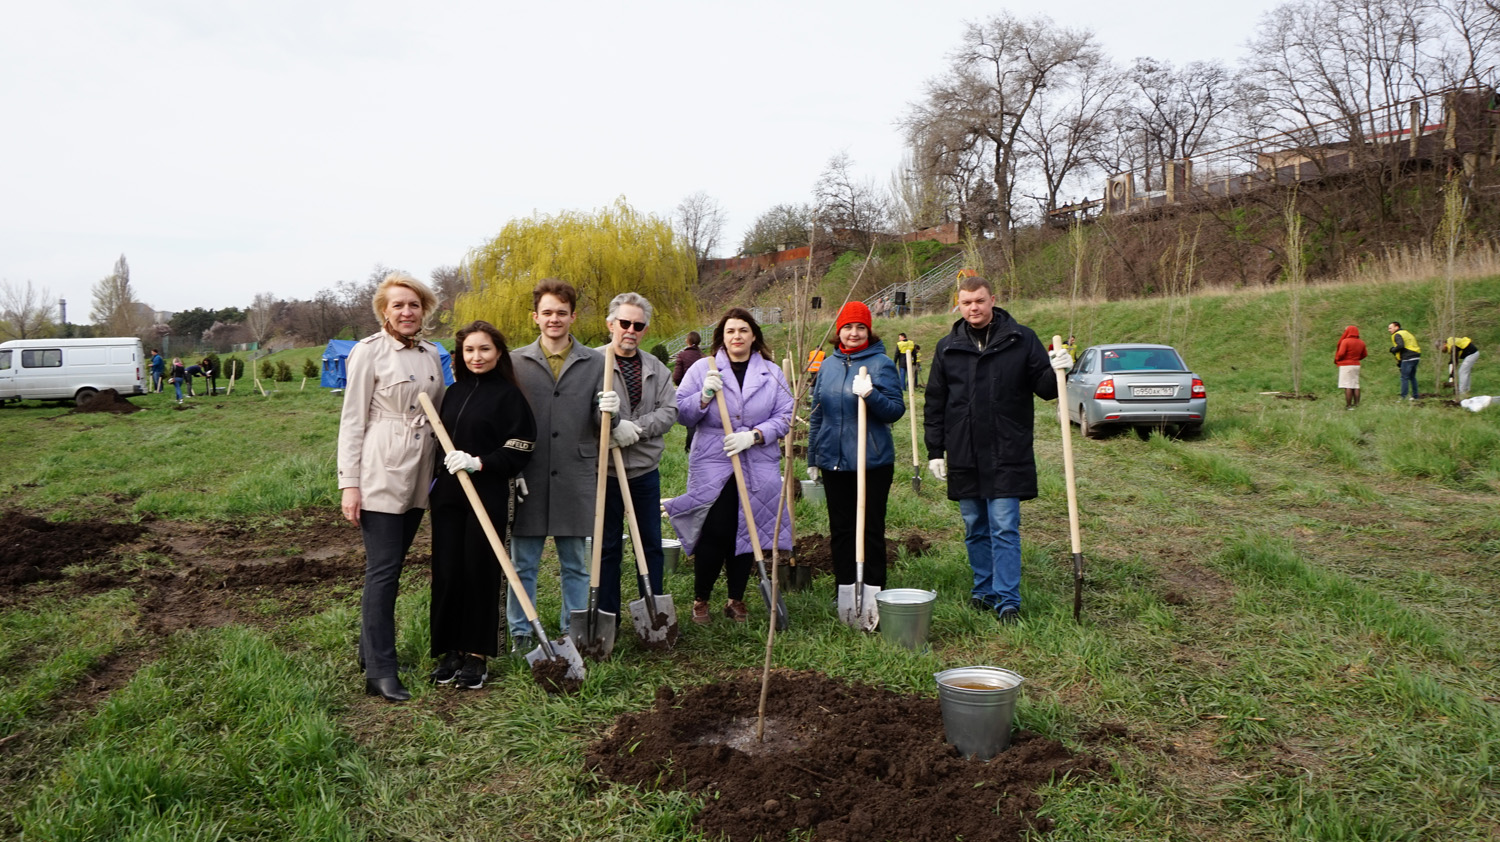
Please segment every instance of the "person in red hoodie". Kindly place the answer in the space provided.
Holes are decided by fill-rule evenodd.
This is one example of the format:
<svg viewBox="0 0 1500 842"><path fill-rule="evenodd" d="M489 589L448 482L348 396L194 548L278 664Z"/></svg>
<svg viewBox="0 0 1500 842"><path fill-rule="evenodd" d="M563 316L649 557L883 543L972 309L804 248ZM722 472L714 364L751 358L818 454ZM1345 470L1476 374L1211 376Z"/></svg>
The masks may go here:
<svg viewBox="0 0 1500 842"><path fill-rule="evenodd" d="M1346 410L1352 410L1359 405L1360 397L1359 377L1361 361L1368 355L1365 343L1360 339L1357 327L1350 324L1344 331L1338 343L1335 356L1335 363L1338 368L1338 386L1344 390L1346 401Z"/></svg>

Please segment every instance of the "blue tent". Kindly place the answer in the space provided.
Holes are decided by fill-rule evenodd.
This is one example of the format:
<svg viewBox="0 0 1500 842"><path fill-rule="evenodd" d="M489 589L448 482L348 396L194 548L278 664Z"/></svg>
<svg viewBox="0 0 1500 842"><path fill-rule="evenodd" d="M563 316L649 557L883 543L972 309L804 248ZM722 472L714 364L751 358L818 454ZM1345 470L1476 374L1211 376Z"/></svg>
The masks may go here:
<svg viewBox="0 0 1500 842"><path fill-rule="evenodd" d="M319 385L330 388L346 388L346 359L356 341L334 339L329 341L322 358L322 373ZM454 380L449 352L439 344L440 358L445 384L451 386Z"/></svg>

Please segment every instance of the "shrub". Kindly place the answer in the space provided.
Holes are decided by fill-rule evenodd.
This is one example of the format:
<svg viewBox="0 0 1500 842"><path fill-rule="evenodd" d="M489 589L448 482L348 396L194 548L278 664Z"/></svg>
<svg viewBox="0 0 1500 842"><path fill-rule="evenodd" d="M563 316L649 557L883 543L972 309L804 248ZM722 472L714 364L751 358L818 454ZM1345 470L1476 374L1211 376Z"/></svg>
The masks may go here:
<svg viewBox="0 0 1500 842"><path fill-rule="evenodd" d="M657 343L649 351L664 364L670 366L671 364L671 356L665 343Z"/></svg>
<svg viewBox="0 0 1500 842"><path fill-rule="evenodd" d="M281 382L287 382L292 380L293 374L290 366L284 361L278 361L274 367L274 380Z"/></svg>
<svg viewBox="0 0 1500 842"><path fill-rule="evenodd" d="M309 379L318 379L320 376L320 368L317 362L313 358L309 358L304 361L302 372L303 376Z"/></svg>
<svg viewBox="0 0 1500 842"><path fill-rule="evenodd" d="M235 356L230 356L224 362L224 366L222 370L222 376L238 380L244 377L245 370L243 361L239 358Z"/></svg>

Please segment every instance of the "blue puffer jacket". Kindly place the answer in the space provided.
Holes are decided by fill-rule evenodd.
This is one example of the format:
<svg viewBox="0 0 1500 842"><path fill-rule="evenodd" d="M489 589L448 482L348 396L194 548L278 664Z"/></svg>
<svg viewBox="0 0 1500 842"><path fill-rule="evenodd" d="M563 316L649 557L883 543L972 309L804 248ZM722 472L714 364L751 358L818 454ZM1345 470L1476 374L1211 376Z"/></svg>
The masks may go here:
<svg viewBox="0 0 1500 842"><path fill-rule="evenodd" d="M858 425L858 398L853 394L852 383L861 366L867 367L875 389L865 398L867 424L866 465L870 467L893 465L895 459L890 425L904 416L905 406L895 365L886 355L883 343L877 340L851 356L841 350L830 353L822 365L813 394L808 452L808 464L823 470L855 471L857 467Z"/></svg>

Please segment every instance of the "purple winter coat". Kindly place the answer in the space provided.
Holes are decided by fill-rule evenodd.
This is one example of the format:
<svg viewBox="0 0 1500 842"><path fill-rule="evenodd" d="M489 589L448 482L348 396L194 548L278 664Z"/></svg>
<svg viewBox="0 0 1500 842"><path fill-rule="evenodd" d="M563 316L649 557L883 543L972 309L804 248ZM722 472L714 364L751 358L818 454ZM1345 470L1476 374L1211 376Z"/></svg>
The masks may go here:
<svg viewBox="0 0 1500 842"><path fill-rule="evenodd" d="M757 353L752 354L742 388L731 370L727 354L722 350L714 357L724 383L724 396L735 432L759 429L765 442L739 454L763 552L769 557L781 488L779 440L788 433L794 403L781 369ZM691 452L686 492L664 504L686 555L693 554L707 515L727 483L734 485L732 463L723 450L723 428L715 400L705 408L699 407L702 388L708 369L708 359L701 359L688 370L676 393L679 423L696 430ZM735 554L753 552L741 505ZM783 514L779 539L775 545L785 551L792 550L790 513Z"/></svg>

